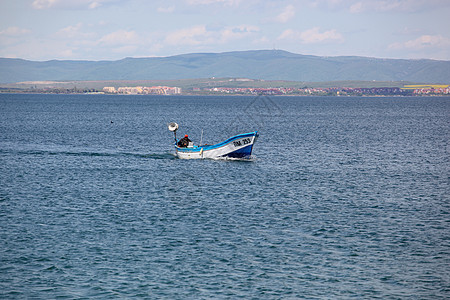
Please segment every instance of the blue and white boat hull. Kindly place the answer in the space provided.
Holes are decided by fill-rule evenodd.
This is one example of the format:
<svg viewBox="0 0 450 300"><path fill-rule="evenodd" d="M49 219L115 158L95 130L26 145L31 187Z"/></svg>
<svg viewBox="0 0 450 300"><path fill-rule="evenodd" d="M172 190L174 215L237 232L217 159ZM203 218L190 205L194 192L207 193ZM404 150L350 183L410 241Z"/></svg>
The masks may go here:
<svg viewBox="0 0 450 300"><path fill-rule="evenodd" d="M213 145L209 145L186 147L181 147L175 146L176 151L176 155L180 158L185 159L199 159L208 158L212 159L225 158L249 158L252 152L253 146L258 136L257 131L248 133L240 134L232 137L228 139L223 142Z"/></svg>

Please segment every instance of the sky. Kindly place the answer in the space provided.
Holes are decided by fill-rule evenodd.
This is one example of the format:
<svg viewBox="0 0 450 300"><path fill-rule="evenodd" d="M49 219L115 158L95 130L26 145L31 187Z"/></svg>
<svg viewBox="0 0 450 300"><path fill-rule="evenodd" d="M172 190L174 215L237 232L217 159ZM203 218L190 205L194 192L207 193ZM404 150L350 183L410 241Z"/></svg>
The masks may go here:
<svg viewBox="0 0 450 300"><path fill-rule="evenodd" d="M162 57L188 53L278 49L300 54L324 56L361 56L383 58L426 59L450 60L450 0L249 0L53 0L0 0L0 57L19 58L38 61L53 60L116 60L128 57Z"/></svg>

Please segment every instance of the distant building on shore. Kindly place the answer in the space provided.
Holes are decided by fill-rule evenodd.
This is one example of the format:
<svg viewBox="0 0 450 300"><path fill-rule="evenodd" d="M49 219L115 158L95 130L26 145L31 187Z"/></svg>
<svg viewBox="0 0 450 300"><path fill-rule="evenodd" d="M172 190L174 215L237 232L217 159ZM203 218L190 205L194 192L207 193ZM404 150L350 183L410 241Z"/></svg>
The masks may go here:
<svg viewBox="0 0 450 300"><path fill-rule="evenodd" d="M111 94L117 94L136 95L141 94L166 95L170 95L181 94L181 88L177 87L158 86L148 87L136 86L138 87L118 87L117 89L114 87L105 87L103 88L103 92Z"/></svg>
<svg viewBox="0 0 450 300"><path fill-rule="evenodd" d="M270 88L257 88L235 87L223 87L205 88L205 91L213 93L217 93L234 95L234 94L267 95L303 95L332 96L363 96L397 96L420 95L446 95L450 94L450 86L446 85L430 85L426 86L420 85L410 85L402 88L398 87L384 87L362 88L339 87L321 88L311 88L307 87L301 88L289 88L284 87Z"/></svg>
<svg viewBox="0 0 450 300"><path fill-rule="evenodd" d="M104 87L103 90L104 93L109 93L113 94L118 92L117 91L115 87Z"/></svg>

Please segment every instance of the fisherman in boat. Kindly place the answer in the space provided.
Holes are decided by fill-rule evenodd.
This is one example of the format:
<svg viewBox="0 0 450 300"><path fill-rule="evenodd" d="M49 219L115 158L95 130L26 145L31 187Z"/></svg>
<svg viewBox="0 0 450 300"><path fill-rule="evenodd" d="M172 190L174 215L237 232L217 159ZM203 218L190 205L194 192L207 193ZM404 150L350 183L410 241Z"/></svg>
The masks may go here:
<svg viewBox="0 0 450 300"><path fill-rule="evenodd" d="M188 137L187 133L184 137L185 138L180 139L177 144L178 147L188 147L190 142L192 142Z"/></svg>

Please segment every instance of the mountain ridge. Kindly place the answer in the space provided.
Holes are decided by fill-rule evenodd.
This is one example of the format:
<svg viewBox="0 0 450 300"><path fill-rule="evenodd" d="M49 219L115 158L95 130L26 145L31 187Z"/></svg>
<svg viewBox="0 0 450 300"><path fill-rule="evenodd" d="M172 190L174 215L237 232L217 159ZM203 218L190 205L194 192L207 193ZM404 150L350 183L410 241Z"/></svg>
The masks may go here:
<svg viewBox="0 0 450 300"><path fill-rule="evenodd" d="M297 54L282 50L248 50L217 53L190 53L164 57L149 57L133 58L129 57L118 60L103 60L99 61L79 60L63 60L33 61L15 58L0 58L0 83L7 83L43 80L164 80L195 78L228 77L242 77L255 79L272 80L313 81L313 82L350 80L403 81L430 83L450 83L450 61L423 59L392 59L356 56L320 56Z"/></svg>

